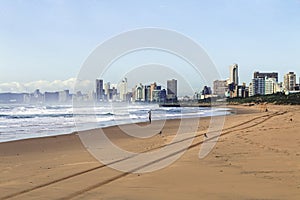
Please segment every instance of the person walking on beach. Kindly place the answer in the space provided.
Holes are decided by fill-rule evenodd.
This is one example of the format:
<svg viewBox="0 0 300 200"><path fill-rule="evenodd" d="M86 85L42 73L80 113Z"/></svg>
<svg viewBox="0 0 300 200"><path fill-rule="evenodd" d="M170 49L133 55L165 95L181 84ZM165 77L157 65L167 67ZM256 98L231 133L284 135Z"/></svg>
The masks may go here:
<svg viewBox="0 0 300 200"><path fill-rule="evenodd" d="M148 113L149 121L151 125L151 110L149 110Z"/></svg>

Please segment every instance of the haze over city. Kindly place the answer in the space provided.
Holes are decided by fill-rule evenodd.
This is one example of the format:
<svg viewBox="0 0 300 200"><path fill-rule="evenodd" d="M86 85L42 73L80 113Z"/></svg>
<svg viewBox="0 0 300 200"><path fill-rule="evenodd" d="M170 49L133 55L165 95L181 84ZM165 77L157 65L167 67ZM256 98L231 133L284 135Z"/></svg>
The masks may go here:
<svg viewBox="0 0 300 200"><path fill-rule="evenodd" d="M51 91L67 89L72 89L77 75L82 64L96 46L115 35L134 29L146 27L153 27L164 28L177 31L191 38L204 48L216 66L221 79L229 78L229 66L237 62L239 66L240 82L250 83L254 71L279 72L279 81L283 81L283 75L290 71L300 74L300 62L298 58L298 52L300 52L300 42L298 38L300 34L300 1L280 1L275 0L271 1L189 1L185 2L161 1L142 2L138 1L114 1L109 3L102 1L79 2L75 4L71 1L2 1L0 9L0 43L0 92L31 92L35 89L47 90ZM200 90L203 86L201 80L193 80L193 89ZM106 81L113 80L113 75L107 76ZM141 77L141 82L147 82L146 78ZM156 72L152 72L151 76L155 77ZM179 68L175 64L170 67ZM169 79L178 77L168 77Z"/></svg>

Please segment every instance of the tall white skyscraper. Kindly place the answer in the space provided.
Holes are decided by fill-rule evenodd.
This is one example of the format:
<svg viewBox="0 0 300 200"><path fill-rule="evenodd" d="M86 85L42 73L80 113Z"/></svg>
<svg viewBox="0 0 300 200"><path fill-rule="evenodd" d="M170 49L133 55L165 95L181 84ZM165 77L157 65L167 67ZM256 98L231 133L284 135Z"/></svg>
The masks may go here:
<svg viewBox="0 0 300 200"><path fill-rule="evenodd" d="M104 90L106 95L108 96L109 95L110 87L110 82L108 82L104 84Z"/></svg>
<svg viewBox="0 0 300 200"><path fill-rule="evenodd" d="M232 84L233 82L234 86L237 86L239 84L238 69L238 65L236 64L234 64L230 66L230 84Z"/></svg>
<svg viewBox="0 0 300 200"><path fill-rule="evenodd" d="M127 88L127 78L125 78L118 84L118 88L121 102L122 101L125 101L126 100Z"/></svg>

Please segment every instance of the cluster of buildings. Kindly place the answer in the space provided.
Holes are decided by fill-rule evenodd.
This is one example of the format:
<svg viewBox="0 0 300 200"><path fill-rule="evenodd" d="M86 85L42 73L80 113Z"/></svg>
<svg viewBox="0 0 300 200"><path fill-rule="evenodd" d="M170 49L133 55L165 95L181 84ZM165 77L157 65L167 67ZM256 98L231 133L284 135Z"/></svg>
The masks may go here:
<svg viewBox="0 0 300 200"><path fill-rule="evenodd" d="M63 104L66 103L70 103L74 95L70 94L69 90L60 91L54 92L49 92L41 93L39 89L38 89L31 93L0 93L0 103L59 103Z"/></svg>
<svg viewBox="0 0 300 200"><path fill-rule="evenodd" d="M127 78L125 78L118 84L112 84L109 82L104 83L103 79L97 79L95 83L95 89L85 94L79 91L72 95L68 90L41 93L38 89L31 93L0 93L0 103L58 103L60 104L69 103L73 100L78 101L84 101L109 102L113 101L126 102L145 102L168 103L173 103L178 101L177 90L177 79L167 80L167 89L163 88L155 82L151 84L144 84L140 83L135 85L129 92ZM215 80L213 83L213 88L206 86L203 89L200 93L195 93L193 98L196 102L200 99L219 98L244 98L259 95L266 95L279 93L283 93L287 94L300 92L300 78L298 84L296 74L293 72L289 72L283 76L283 82L279 82L279 77L278 72L254 72L251 82L248 86L244 83L240 84L239 79L239 67L237 63L230 66L230 75L228 79L224 80ZM192 99L186 96L180 100L184 101L189 101Z"/></svg>
<svg viewBox="0 0 300 200"><path fill-rule="evenodd" d="M78 101L89 102L93 101L100 102L109 102L113 101L124 102L155 102L160 103L173 102L177 102L177 80L173 79L171 80L167 80L167 89L163 89L162 86L156 84L155 82L149 85L140 83L135 86L130 92L128 89L128 83L126 77L118 84L111 84L110 82L104 83L103 79L97 79L95 83L95 89L87 93L83 93L79 91L74 94L72 94L67 90L52 92L47 92L41 93L39 89L36 90L32 93L0 93L0 103L21 103L19 104L27 103L31 104L40 103L44 103L55 104L53 103L64 104L71 103L73 100Z"/></svg>
<svg viewBox="0 0 300 200"><path fill-rule="evenodd" d="M110 82L104 83L102 79L96 79L96 87L95 98L97 102L107 101L111 101L144 102L157 102L161 103L170 102L177 102L177 80L173 79L171 80L167 80L167 90L162 88L162 86L156 84L156 82L149 85L140 83L136 85L131 91L128 91L128 86L127 79L125 78L118 84L110 84Z"/></svg>
<svg viewBox="0 0 300 200"><path fill-rule="evenodd" d="M213 83L213 90L210 97L215 96L213 97L229 98L233 98L237 97L244 98L259 95L266 95L280 93L284 93L286 94L300 92L300 86L297 82L296 75L294 72L290 72L284 75L284 82L279 82L279 77L278 72L259 72L257 71L253 73L253 77L248 87L245 83L239 84L239 79L238 70L239 68L237 64L230 65L230 78L226 80L215 80Z"/></svg>

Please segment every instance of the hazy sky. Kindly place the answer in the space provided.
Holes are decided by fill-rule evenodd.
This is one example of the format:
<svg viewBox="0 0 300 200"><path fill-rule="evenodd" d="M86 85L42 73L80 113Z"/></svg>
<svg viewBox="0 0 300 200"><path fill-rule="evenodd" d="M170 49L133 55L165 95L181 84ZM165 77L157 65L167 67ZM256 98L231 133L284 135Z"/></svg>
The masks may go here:
<svg viewBox="0 0 300 200"><path fill-rule="evenodd" d="M247 1L243 0L177 1L152 0L148 1L113 0L107 1L95 1L23 0L0 0L0 91L9 90L19 90L30 89L39 85L50 85L54 88L67 87L71 86L80 69L81 65L92 51L100 44L113 36L122 32L138 28L149 27L165 28L177 31L192 38L204 48L219 70L221 77L225 79L229 77L228 66L234 63L238 63L240 67L240 81L249 83L254 70L267 71L279 71L281 81L282 76L289 71L294 71L300 76L300 0L257 0Z"/></svg>

